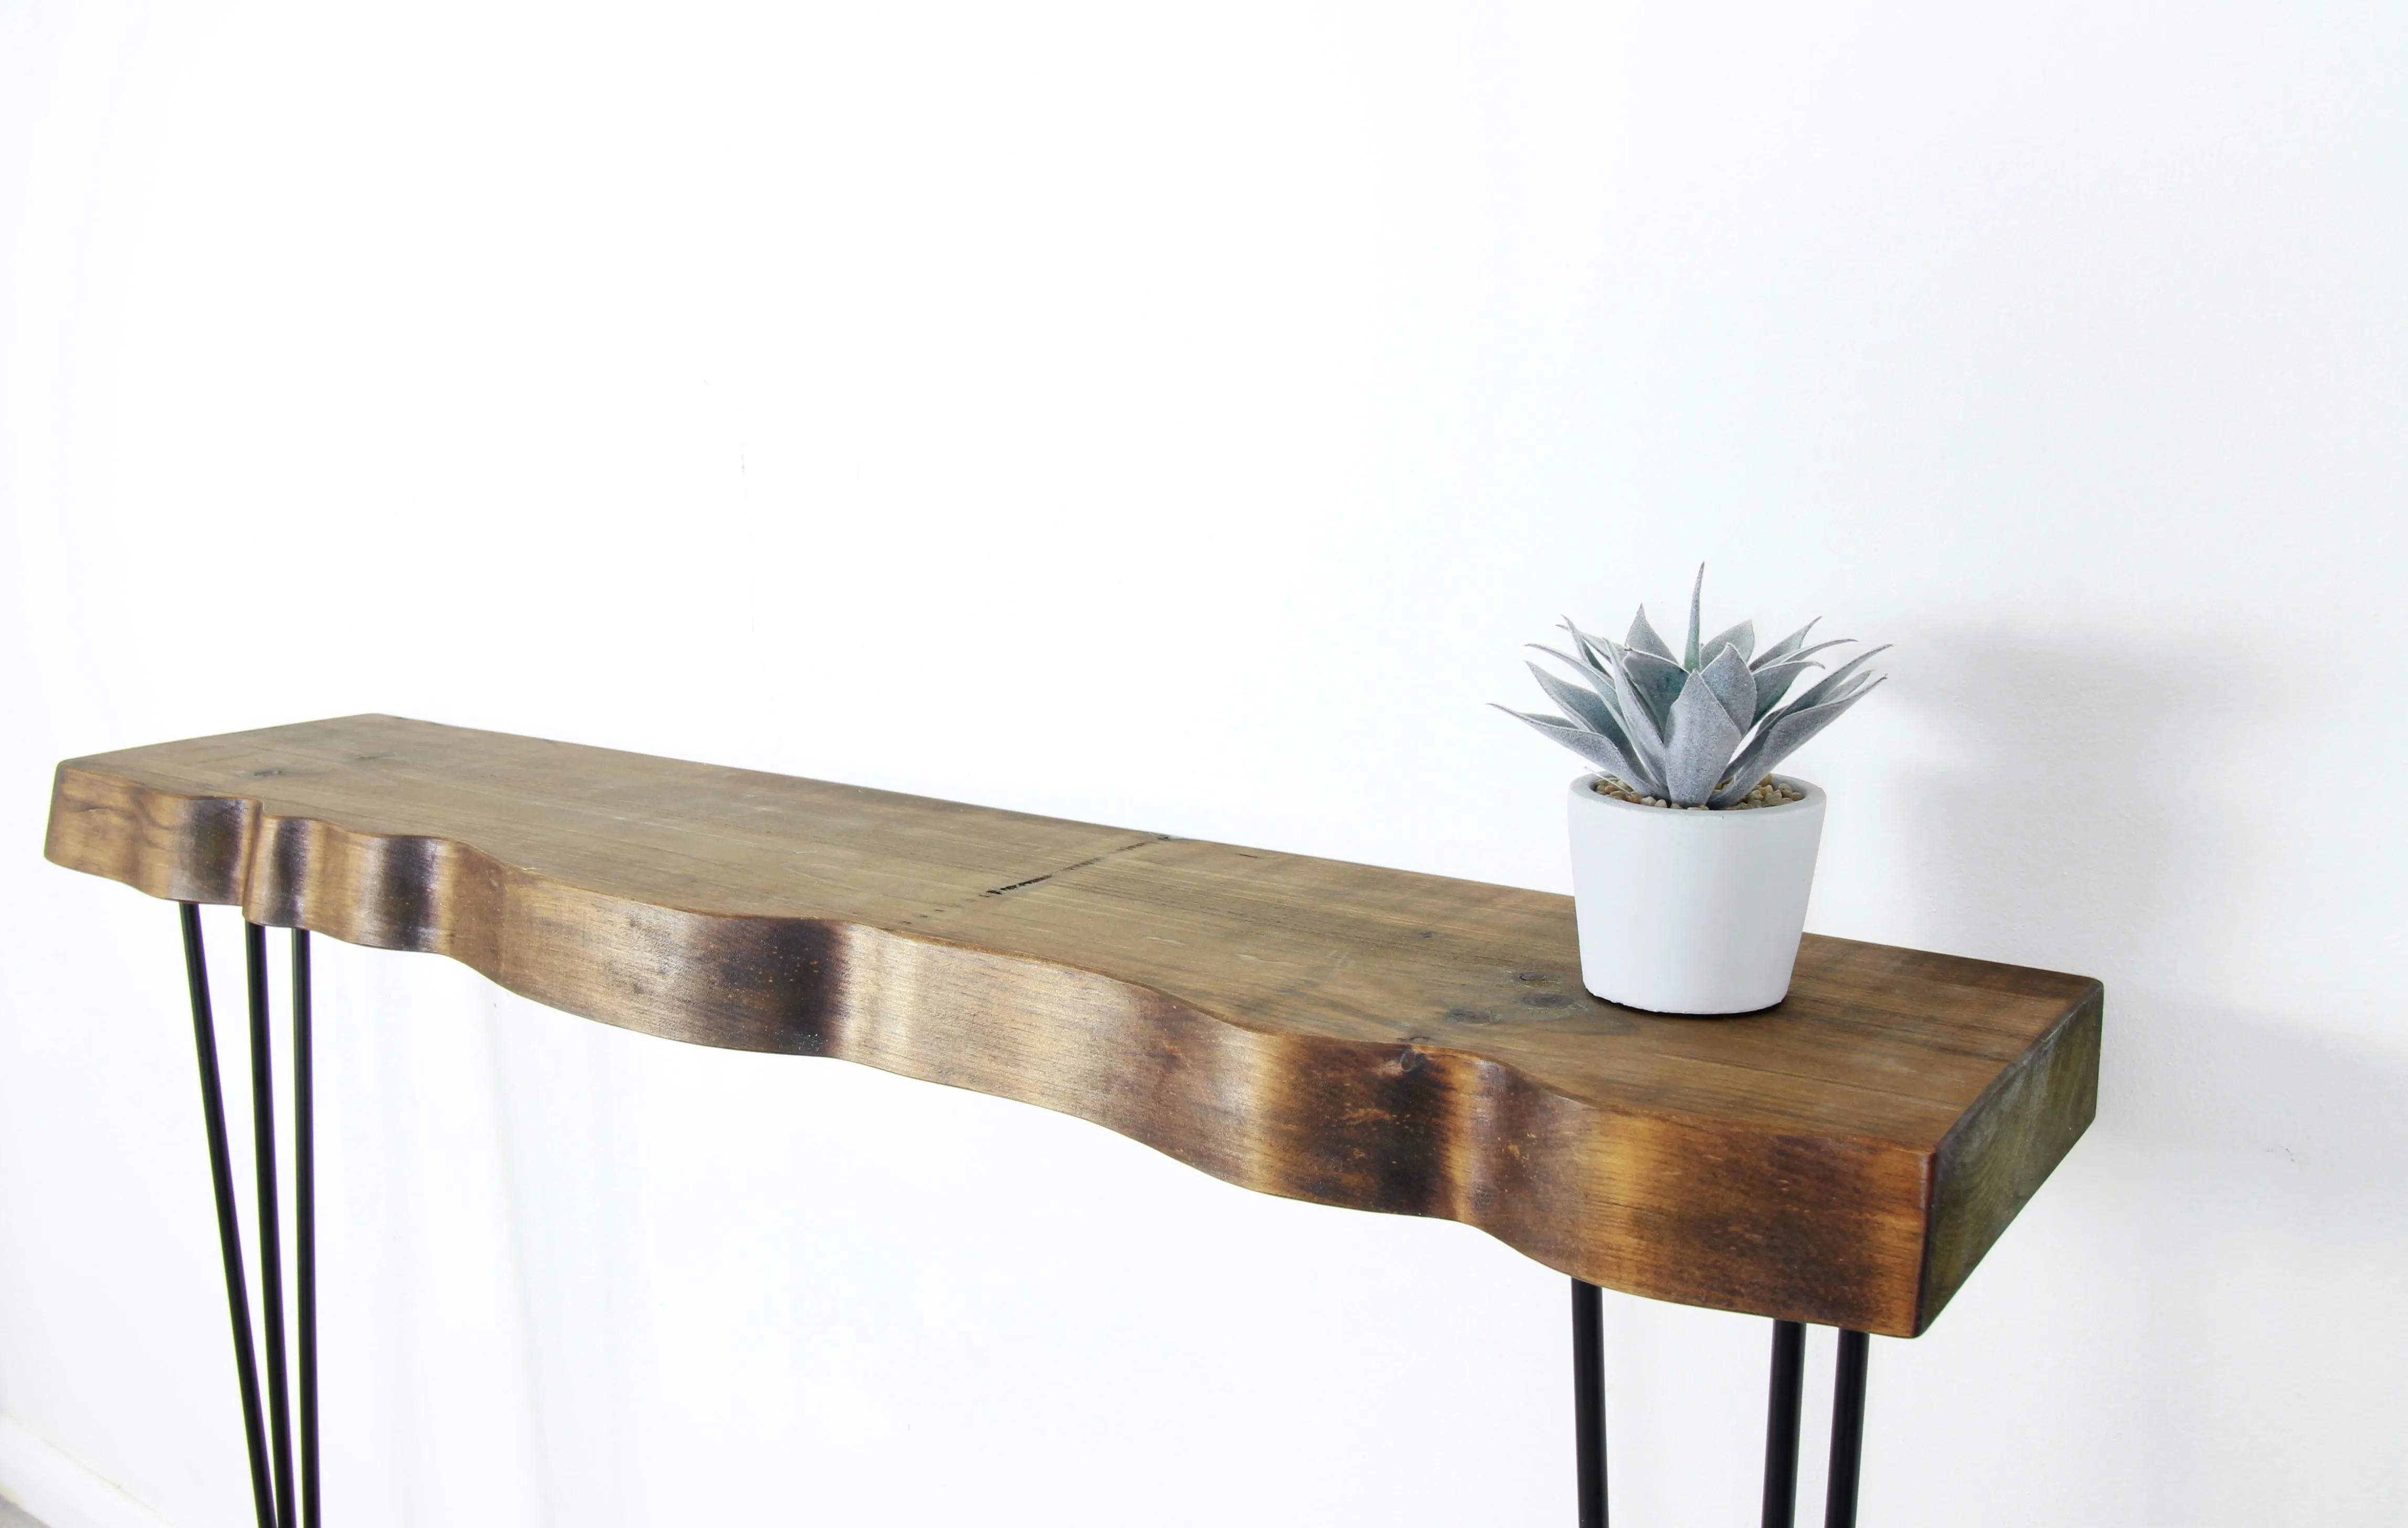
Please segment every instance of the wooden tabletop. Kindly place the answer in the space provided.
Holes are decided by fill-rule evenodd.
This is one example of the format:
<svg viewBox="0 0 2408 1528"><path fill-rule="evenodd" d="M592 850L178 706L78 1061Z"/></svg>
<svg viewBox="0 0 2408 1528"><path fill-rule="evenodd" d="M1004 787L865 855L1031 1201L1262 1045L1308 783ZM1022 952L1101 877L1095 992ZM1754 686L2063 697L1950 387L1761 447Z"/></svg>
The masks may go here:
<svg viewBox="0 0 2408 1528"><path fill-rule="evenodd" d="M519 994L585 1017L698 1045L839 1058L1083 1117L1248 1189L1353 1208L1447 1218L1480 1227L1554 1268L1638 1295L1904 1336L1923 1331L2094 1116L2102 988L2090 979L1810 934L1787 1002L1763 1014L1717 1020L1660 1016L1601 1002L1581 987L1571 901L1561 896L1061 820L782 776L369 714L140 748L61 764L48 824L47 858L166 899L240 905L251 921L458 959Z"/></svg>

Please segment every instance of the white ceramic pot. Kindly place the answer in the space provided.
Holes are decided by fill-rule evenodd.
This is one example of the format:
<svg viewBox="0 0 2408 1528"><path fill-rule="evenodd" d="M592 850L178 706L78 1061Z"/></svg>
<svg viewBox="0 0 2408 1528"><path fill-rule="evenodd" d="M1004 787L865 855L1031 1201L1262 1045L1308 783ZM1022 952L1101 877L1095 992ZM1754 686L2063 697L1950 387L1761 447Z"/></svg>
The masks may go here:
<svg viewBox="0 0 2408 1528"><path fill-rule="evenodd" d="M1777 806L1731 811L1692 811L1634 805L1599 793L1592 774L1572 782L1570 794L1570 843L1584 986L1599 999L1668 1015L1729 1015L1767 1008L1785 997L1799 945L1825 814L1826 793L1804 781L1774 776L1805 799Z"/></svg>

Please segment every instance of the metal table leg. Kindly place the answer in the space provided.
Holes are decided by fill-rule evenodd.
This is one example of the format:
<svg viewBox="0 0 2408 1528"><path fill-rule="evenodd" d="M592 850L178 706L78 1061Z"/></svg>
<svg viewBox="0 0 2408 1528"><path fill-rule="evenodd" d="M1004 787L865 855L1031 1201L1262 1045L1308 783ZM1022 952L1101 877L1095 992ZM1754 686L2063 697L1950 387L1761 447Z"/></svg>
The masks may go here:
<svg viewBox="0 0 2408 1528"><path fill-rule="evenodd" d="M297 929L292 932L293 1036L295 1152L294 1212L297 1334L297 1400L300 1528L320 1528L319 1445L315 1224L313 1006L308 933Z"/></svg>
<svg viewBox="0 0 2408 1528"><path fill-rule="evenodd" d="M1762 1528L1794 1528L1801 1416L1805 1328L1800 1322L1775 1320L1773 1327L1763 1491Z"/></svg>
<svg viewBox="0 0 2408 1528"><path fill-rule="evenodd" d="M279 1178L273 1112L273 1072L265 929L245 922L245 944L258 1204L260 1299L265 1350L265 1405L227 1135L218 1048L197 904L179 904L223 1273L258 1528L319 1528L314 1155L310 986L307 934L295 931L293 946L295 1194L294 1215L298 1367L298 1497L294 1480L295 1431L288 1404Z"/></svg>
<svg viewBox="0 0 2408 1528"><path fill-rule="evenodd" d="M281 1197L274 1123L273 1063L265 928L246 921L243 927L249 1012L261 1304L270 1454L278 1523L293 1524L294 1483L279 1201Z"/></svg>
<svg viewBox="0 0 2408 1528"><path fill-rule="evenodd" d="M1826 1528L1855 1528L1857 1508L1869 1353L1869 1335L1861 1331L1841 1331L1835 1383L1830 1462L1825 1519Z"/></svg>
<svg viewBox="0 0 2408 1528"><path fill-rule="evenodd" d="M215 1197L222 1254L258 1528L279 1528L269 1471L266 1443L219 1072L218 1055L197 906L182 902L179 912L200 1075L205 1125Z"/></svg>
<svg viewBox="0 0 2408 1528"><path fill-rule="evenodd" d="M1579 1528L1607 1528L1608 1519L1600 1290L1575 1277L1571 1283L1577 1441Z"/></svg>

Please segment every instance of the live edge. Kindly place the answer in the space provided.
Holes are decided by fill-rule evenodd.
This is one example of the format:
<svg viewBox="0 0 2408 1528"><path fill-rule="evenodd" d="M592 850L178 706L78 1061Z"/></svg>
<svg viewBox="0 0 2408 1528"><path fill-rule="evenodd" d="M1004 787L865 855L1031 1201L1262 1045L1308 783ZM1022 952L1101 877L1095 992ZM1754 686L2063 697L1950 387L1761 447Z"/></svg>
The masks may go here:
<svg viewBox="0 0 2408 1528"><path fill-rule="evenodd" d="M60 766L46 845L52 861L172 900L238 904L252 921L459 959L513 991L585 1017L697 1045L841 1059L1081 1116L1249 1189L1346 1207L1458 1219L1589 1282L1667 1300L1904 1336L1925 1328L2087 1125L2095 1109L2101 990L2087 978L1809 935L1789 1000L1767 1013L1711 1021L1667 1018L1605 1004L1581 989L1570 898L385 716L359 716L140 748Z"/></svg>

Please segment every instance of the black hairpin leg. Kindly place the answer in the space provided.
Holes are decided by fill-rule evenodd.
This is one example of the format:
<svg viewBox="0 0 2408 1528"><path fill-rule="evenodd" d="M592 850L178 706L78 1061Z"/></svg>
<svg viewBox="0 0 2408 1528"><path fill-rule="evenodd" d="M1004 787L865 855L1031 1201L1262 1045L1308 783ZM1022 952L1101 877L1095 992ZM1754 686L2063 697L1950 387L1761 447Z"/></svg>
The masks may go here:
<svg viewBox="0 0 2408 1528"><path fill-rule="evenodd" d="M1801 1413L1805 1329L1799 1321L1775 1320L1773 1327L1762 1509L1762 1528L1794 1528Z"/></svg>
<svg viewBox="0 0 2408 1528"><path fill-rule="evenodd" d="M261 1294L268 1425L278 1523L293 1524L293 1474L280 1232L278 1209L280 1189L274 1125L273 1070L265 928L245 921L244 942L249 1009Z"/></svg>
<svg viewBox="0 0 2408 1528"><path fill-rule="evenodd" d="M1856 1519L1870 1340L1864 1332L1843 1330L1840 1333L1834 1396L1831 1450L1825 1520L1826 1528L1854 1528Z"/></svg>
<svg viewBox="0 0 2408 1528"><path fill-rule="evenodd" d="M265 1371L265 1405L231 1165L214 1025L197 905L183 902L179 908L221 1245L258 1528L320 1528L314 1186L314 1114L311 989L308 934L293 934L293 1060L294 1100L294 1201L299 1492L295 1492L296 1435L288 1404L278 1161L274 1129L270 1013L265 929L246 922L244 928L258 1204L260 1312Z"/></svg>
<svg viewBox="0 0 2408 1528"><path fill-rule="evenodd" d="M1578 1466L1578 1521L1581 1528L1608 1528L1604 1380L1602 1359L1601 1296L1598 1287L1576 1278L1571 1281Z"/></svg>
<svg viewBox="0 0 2408 1528"><path fill-rule="evenodd" d="M258 1528L279 1528L272 1489L226 1132L213 1020L196 905L183 902L179 910L222 1253Z"/></svg>
<svg viewBox="0 0 2408 1528"><path fill-rule="evenodd" d="M314 1187L314 1111L311 974L308 931L295 929L292 934L293 1031L295 1153L295 1260L298 1374L297 1377L300 1528L321 1528L320 1506Z"/></svg>

